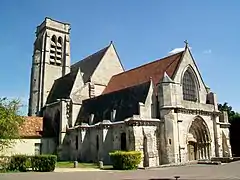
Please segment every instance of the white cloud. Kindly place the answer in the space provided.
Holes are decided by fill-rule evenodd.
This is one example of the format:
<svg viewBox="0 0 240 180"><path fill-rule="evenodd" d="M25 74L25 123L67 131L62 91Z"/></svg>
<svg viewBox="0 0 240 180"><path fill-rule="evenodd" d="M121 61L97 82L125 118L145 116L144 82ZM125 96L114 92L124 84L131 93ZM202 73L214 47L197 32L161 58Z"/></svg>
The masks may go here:
<svg viewBox="0 0 240 180"><path fill-rule="evenodd" d="M168 53L170 55L175 54L179 52L184 51L185 47L183 48L176 48L172 50ZM188 48L191 49L191 47Z"/></svg>
<svg viewBox="0 0 240 180"><path fill-rule="evenodd" d="M211 54L212 52L212 50L210 49L206 50L205 51L204 49L203 54Z"/></svg>

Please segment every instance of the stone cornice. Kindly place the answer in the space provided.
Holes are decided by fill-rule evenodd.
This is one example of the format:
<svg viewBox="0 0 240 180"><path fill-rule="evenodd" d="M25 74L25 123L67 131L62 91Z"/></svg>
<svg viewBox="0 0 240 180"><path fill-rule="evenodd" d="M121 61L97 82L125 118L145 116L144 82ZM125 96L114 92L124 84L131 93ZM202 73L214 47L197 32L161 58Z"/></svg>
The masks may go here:
<svg viewBox="0 0 240 180"><path fill-rule="evenodd" d="M137 119L137 117L133 117L133 118L126 120L125 119L125 124L127 124L129 126L155 126L162 122L161 120L157 119L150 119L138 117Z"/></svg>
<svg viewBox="0 0 240 180"><path fill-rule="evenodd" d="M221 125L220 126L220 128L229 128L231 124L229 123L218 122L217 124Z"/></svg>
<svg viewBox="0 0 240 180"><path fill-rule="evenodd" d="M126 122L125 123L129 126L155 126L159 124L160 123L161 123L160 119L159 121L151 121L137 120L131 120Z"/></svg>
<svg viewBox="0 0 240 180"><path fill-rule="evenodd" d="M220 114L220 112L214 111L209 111L197 109L193 109L179 108L174 108L174 112L177 113L189 114L196 115L213 116L211 115L219 116Z"/></svg>
<svg viewBox="0 0 240 180"><path fill-rule="evenodd" d="M154 126L158 125L158 124L163 122L163 120L155 119L148 119L144 118L142 119L139 117L134 117L123 120L125 121L112 122L108 120L104 120L103 122L99 122L93 125L83 124L79 125L73 128L77 128L83 130L83 131L89 129L89 128L106 129L116 126L120 125L135 126Z"/></svg>
<svg viewBox="0 0 240 180"><path fill-rule="evenodd" d="M50 30L65 34L69 34L68 35L71 33L63 30L61 30L57 28L49 27L46 26L44 27L37 32L39 34L45 31L46 30Z"/></svg>

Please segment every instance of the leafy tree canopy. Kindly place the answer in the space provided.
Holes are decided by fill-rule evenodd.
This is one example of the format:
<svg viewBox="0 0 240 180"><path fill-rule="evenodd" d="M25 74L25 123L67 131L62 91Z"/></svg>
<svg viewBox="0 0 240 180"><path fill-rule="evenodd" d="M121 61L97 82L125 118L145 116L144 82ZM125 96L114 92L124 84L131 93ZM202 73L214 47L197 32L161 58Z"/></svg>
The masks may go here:
<svg viewBox="0 0 240 180"><path fill-rule="evenodd" d="M229 122L233 122L235 120L240 119L240 115L239 113L232 110L232 106L229 106L227 102L226 102L222 104L218 104L218 107L219 111L226 111L228 113L229 121Z"/></svg>
<svg viewBox="0 0 240 180"><path fill-rule="evenodd" d="M14 139L18 139L20 137L19 132L19 126L21 126L24 120L24 118L18 114L20 114L19 108L20 110L21 105L20 101L15 99L13 100L9 100L6 98L0 98L0 150L1 152L4 148L8 148L12 146L14 142Z"/></svg>

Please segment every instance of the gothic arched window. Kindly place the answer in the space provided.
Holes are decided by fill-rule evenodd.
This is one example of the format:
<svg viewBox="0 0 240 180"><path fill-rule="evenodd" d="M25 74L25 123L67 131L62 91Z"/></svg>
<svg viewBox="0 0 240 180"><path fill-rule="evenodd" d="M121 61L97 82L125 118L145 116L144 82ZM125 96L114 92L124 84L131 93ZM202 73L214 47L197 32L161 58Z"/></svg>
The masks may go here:
<svg viewBox="0 0 240 180"><path fill-rule="evenodd" d="M183 100L192 101L196 102L197 100L197 89L193 74L192 73L188 68L187 72L186 70L183 77L183 84L182 82L183 90Z"/></svg>

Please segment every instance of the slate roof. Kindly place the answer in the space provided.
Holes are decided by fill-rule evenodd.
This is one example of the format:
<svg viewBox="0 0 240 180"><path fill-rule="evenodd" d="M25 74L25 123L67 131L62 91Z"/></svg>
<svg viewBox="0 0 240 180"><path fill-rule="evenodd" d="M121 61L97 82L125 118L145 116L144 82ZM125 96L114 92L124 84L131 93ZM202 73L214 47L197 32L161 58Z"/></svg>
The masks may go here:
<svg viewBox="0 0 240 180"><path fill-rule="evenodd" d="M22 138L26 138L41 137L41 133L43 128L43 118L41 117L25 116L24 118L25 120L22 125L22 126L19 127L19 131L20 135Z"/></svg>
<svg viewBox="0 0 240 180"><path fill-rule="evenodd" d="M116 92L98 96L94 98L85 100L84 99L83 104L78 117L78 122L84 122L88 123L90 115L94 113L94 118L93 122L95 123L99 122L103 120L110 120L111 118L111 113L115 108L116 112L115 121L120 121L132 116L135 114L139 114L139 102L140 102L144 103L147 97L149 91L150 85L150 79L149 81L132 87L126 88Z"/></svg>
<svg viewBox="0 0 240 180"><path fill-rule="evenodd" d="M47 99L47 104L50 103L54 102L58 99L65 98L69 98L70 94L74 84L74 82L78 72L79 71L75 70L64 76L56 80L55 81Z"/></svg>
<svg viewBox="0 0 240 180"><path fill-rule="evenodd" d="M106 47L91 55L76 63L71 66L71 71L73 71L80 68L80 69L83 74L84 72L83 77L84 82L88 82L90 79L90 78L94 72L109 47L108 45L107 47Z"/></svg>
<svg viewBox="0 0 240 180"><path fill-rule="evenodd" d="M120 90L129 87L137 85L148 81L151 76L153 81L155 85L160 82L160 81L163 77L165 72L170 76L168 77L172 77L181 59L184 52L184 51L181 52L177 53L166 57L138 67L122 73L116 75L111 78L107 86L103 92L102 94L105 94Z"/></svg>

